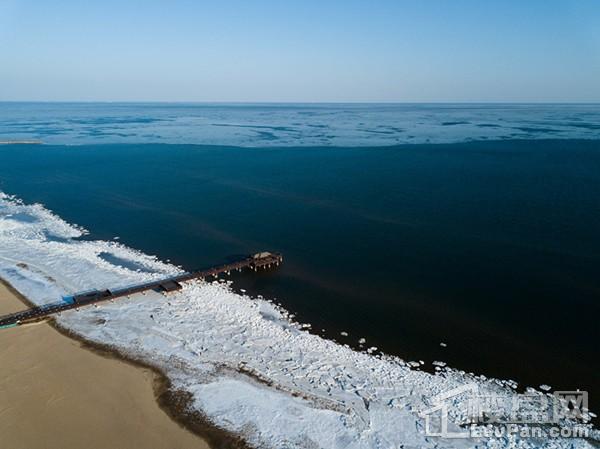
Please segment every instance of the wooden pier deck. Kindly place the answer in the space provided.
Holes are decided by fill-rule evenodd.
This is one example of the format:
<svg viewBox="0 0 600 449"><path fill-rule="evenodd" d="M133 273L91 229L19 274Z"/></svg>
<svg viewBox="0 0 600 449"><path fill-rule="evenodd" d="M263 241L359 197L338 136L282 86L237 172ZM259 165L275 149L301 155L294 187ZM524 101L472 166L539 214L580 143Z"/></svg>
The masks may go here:
<svg viewBox="0 0 600 449"><path fill-rule="evenodd" d="M261 252L237 261L203 270L184 273L179 275L130 287L115 289L95 290L74 295L70 301L65 301L34 307L24 311L11 314L0 317L0 327L12 326L45 318L53 314L105 301L112 300L151 290L167 293L180 290L183 283L193 280L202 280L222 274L249 269L256 271L278 266L283 260L282 255L277 253Z"/></svg>

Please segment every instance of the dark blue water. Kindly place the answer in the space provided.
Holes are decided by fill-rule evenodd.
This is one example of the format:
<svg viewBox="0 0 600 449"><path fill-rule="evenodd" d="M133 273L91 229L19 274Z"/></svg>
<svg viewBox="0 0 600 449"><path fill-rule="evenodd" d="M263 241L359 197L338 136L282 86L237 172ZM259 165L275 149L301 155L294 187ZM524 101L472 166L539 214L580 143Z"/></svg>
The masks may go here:
<svg viewBox="0 0 600 449"><path fill-rule="evenodd" d="M260 136L253 147L140 143L100 145L0 145L0 190L18 195L27 202L41 202L68 221L82 225L92 231L90 238L111 239L118 235L123 243L191 269L216 264L230 257L266 249L284 252L286 264L274 273L237 277L235 285L277 300L323 335L356 346L359 338L366 337L368 344L410 360L444 360L454 367L498 377L514 379L525 385L549 384L556 388L590 390L592 403L599 396L598 319L600 315L600 140L542 139L542 134L526 139L387 146L376 145L296 147L260 146ZM489 109L504 122L516 122L521 113L541 123L547 117L579 116L587 131L594 129L597 108L528 110L515 106L517 112ZM434 116L456 123L464 112L435 110ZM251 113L245 110L245 122L259 122L263 108ZM305 109L282 110L288 122ZM76 130L57 134L72 144ZM353 109L354 120L360 120L361 112ZM376 130L378 120L364 125Z"/></svg>

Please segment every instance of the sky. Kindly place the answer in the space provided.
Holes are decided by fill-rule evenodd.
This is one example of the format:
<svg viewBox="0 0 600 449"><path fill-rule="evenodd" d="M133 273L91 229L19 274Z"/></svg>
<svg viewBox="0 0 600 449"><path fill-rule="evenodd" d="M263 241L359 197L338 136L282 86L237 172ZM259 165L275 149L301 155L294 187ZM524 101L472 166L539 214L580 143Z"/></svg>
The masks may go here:
<svg viewBox="0 0 600 449"><path fill-rule="evenodd" d="M600 0L300 0L222 0L209 2L200 0L113 0L91 1L69 0L0 0L0 101L195 101L218 102L600 102Z"/></svg>

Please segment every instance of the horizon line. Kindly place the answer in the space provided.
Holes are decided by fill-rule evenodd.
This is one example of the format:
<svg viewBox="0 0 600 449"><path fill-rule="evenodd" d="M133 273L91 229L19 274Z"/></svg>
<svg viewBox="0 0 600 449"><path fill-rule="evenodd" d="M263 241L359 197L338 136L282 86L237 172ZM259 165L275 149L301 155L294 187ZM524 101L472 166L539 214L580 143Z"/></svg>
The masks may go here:
<svg viewBox="0 0 600 449"><path fill-rule="evenodd" d="M114 103L143 104L211 104L234 105L250 105L263 104L267 105L271 104L275 105L280 104L304 104L308 105L313 104L337 104L341 105L356 104L400 105L419 104L441 105L446 104L493 104L548 105L552 104L561 105L600 105L600 100L588 101L487 101L483 100L465 101L214 101L192 100L0 100L0 104L11 103L78 103L82 104L103 103L109 104Z"/></svg>

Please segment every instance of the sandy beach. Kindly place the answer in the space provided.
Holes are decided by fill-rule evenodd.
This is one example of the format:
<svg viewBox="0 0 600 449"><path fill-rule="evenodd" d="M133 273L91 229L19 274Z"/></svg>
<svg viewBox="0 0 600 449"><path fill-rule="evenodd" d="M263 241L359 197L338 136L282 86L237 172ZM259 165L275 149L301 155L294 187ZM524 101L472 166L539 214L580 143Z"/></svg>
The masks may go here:
<svg viewBox="0 0 600 449"><path fill-rule="evenodd" d="M0 330L0 433L3 447L14 449L31 449L44 448L79 449L84 447L89 449L134 447L158 449L201 449L209 447L206 442L174 422L158 405L154 393L156 375L148 369L139 368L115 358L105 357L84 347L81 343L63 335L46 322ZM0 282L0 315L27 308L16 294Z"/></svg>

